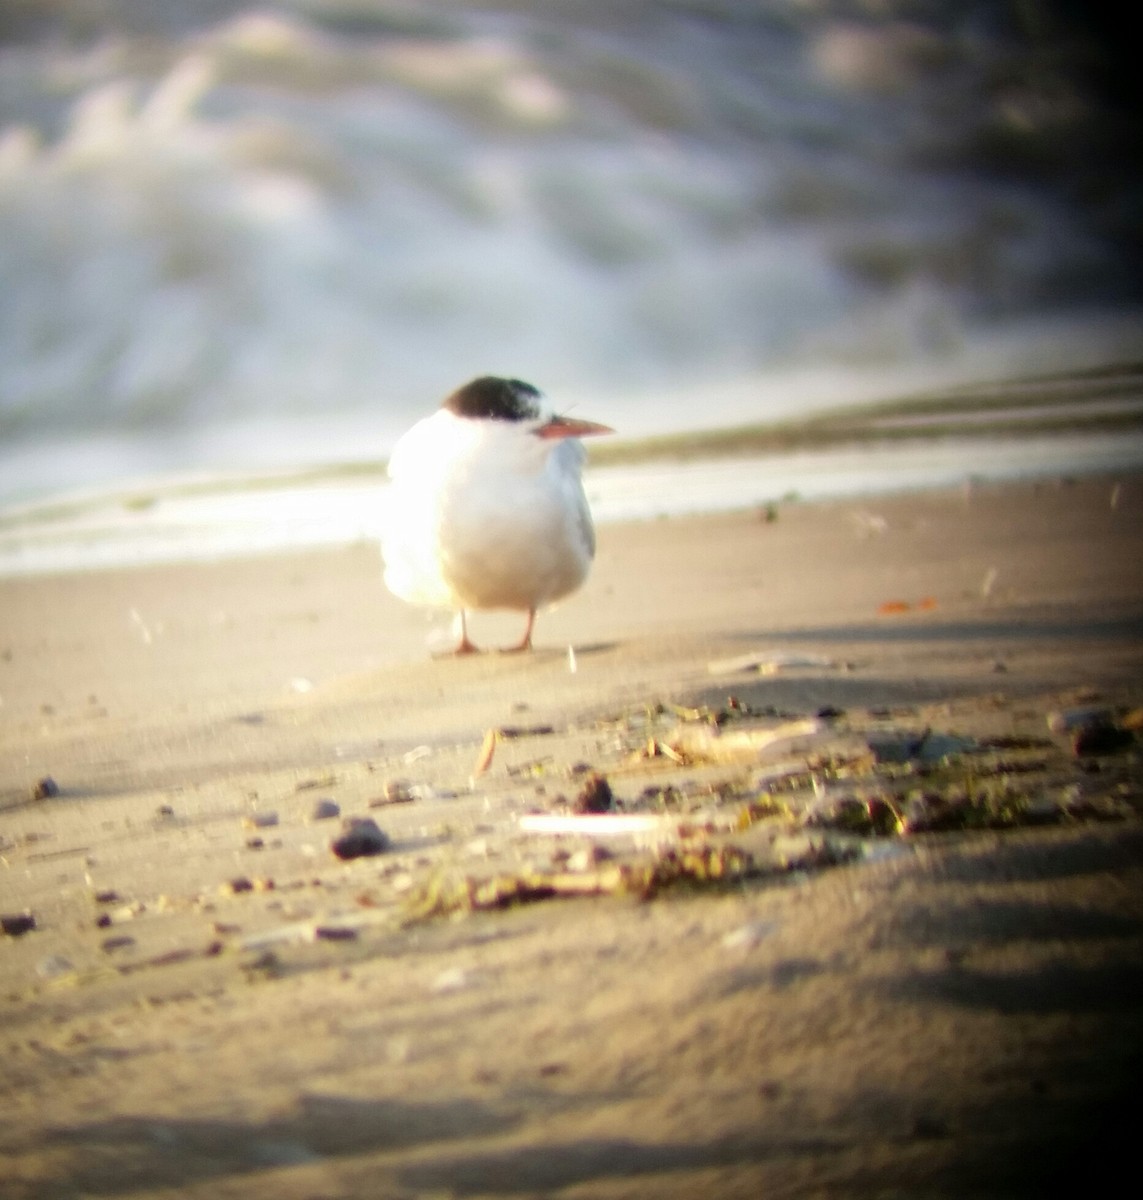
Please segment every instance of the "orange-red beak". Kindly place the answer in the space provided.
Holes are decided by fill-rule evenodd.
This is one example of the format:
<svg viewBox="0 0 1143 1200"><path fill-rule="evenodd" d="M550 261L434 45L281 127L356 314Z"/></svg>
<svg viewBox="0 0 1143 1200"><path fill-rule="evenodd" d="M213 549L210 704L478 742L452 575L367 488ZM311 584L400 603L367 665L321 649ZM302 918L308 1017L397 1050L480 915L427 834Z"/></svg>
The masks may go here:
<svg viewBox="0 0 1143 1200"><path fill-rule="evenodd" d="M613 428L594 422L559 416L554 416L546 423L535 430L536 436L547 439L560 439L570 437L583 437L615 433Z"/></svg>

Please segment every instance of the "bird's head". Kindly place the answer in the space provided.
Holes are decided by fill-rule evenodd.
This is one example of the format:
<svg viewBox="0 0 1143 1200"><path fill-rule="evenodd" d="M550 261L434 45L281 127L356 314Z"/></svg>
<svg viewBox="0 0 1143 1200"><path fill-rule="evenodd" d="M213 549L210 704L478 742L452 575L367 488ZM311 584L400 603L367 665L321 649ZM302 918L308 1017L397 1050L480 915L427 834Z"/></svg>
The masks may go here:
<svg viewBox="0 0 1143 1200"><path fill-rule="evenodd" d="M446 399L442 407L461 419L504 422L507 427L514 427L547 441L601 435L615 432L609 427L595 422L554 414L546 404L543 394L535 387L520 380L487 376L476 379L457 390Z"/></svg>

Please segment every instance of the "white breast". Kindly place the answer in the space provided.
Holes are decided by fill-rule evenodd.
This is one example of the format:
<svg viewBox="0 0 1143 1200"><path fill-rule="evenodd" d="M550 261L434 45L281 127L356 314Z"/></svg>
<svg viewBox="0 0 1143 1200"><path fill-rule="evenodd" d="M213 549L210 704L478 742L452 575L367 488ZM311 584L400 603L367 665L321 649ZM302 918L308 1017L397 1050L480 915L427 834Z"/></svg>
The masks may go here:
<svg viewBox="0 0 1143 1200"><path fill-rule="evenodd" d="M459 418L443 409L417 424L398 444L390 460L390 490L383 547L386 585L400 598L423 605L475 609L534 609L562 598L584 582L594 551L594 534L580 476L584 455L582 445L574 440L546 440L535 437L528 426L516 422Z"/></svg>

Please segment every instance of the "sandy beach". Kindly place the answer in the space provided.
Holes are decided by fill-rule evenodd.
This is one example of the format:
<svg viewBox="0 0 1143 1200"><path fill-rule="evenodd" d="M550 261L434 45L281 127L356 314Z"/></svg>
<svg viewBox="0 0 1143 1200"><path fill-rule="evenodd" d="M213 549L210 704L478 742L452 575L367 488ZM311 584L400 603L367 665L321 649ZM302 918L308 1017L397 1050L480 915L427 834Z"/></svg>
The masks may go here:
<svg viewBox="0 0 1143 1200"><path fill-rule="evenodd" d="M408 608L384 592L376 545L206 563L0 579L0 1112L0 1196L7 1197L470 1197L1045 1196L1074 1185L1092 1192L1130 1143L1127 1120L1143 1052L1143 775L1136 711L1143 705L1143 475L1012 484L602 526L596 568L583 591L538 620L534 655L433 659L428 644L449 622ZM612 814L645 818L642 833L552 833L530 817L574 819L593 773L609 783ZM679 750L681 734L707 733L786 729L788 740L722 757ZM367 817L389 838L385 852L342 861L330 850L346 819ZM472 637L493 646L518 637L518 618L477 617ZM1077 709L1096 713L1105 739L1077 746ZM944 804L965 819L925 823Z"/></svg>

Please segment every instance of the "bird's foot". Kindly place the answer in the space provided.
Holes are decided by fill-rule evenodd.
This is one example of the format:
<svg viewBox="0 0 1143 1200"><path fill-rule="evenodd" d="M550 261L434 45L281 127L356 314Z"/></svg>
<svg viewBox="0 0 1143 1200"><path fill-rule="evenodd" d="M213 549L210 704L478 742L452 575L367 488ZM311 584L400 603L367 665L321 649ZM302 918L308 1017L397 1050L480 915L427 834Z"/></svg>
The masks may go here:
<svg viewBox="0 0 1143 1200"><path fill-rule="evenodd" d="M531 639L529 638L511 646L499 649L499 654L515 654L529 652L533 650Z"/></svg>
<svg viewBox="0 0 1143 1200"><path fill-rule="evenodd" d="M458 644L451 650L442 650L433 657L459 657L482 653L480 649L471 641L468 634L466 614L464 610L458 610L455 617L453 633L459 638Z"/></svg>
<svg viewBox="0 0 1143 1200"><path fill-rule="evenodd" d="M503 649L500 653L523 653L532 651L532 635L535 617L535 609L529 609L526 626L521 641L515 645Z"/></svg>

